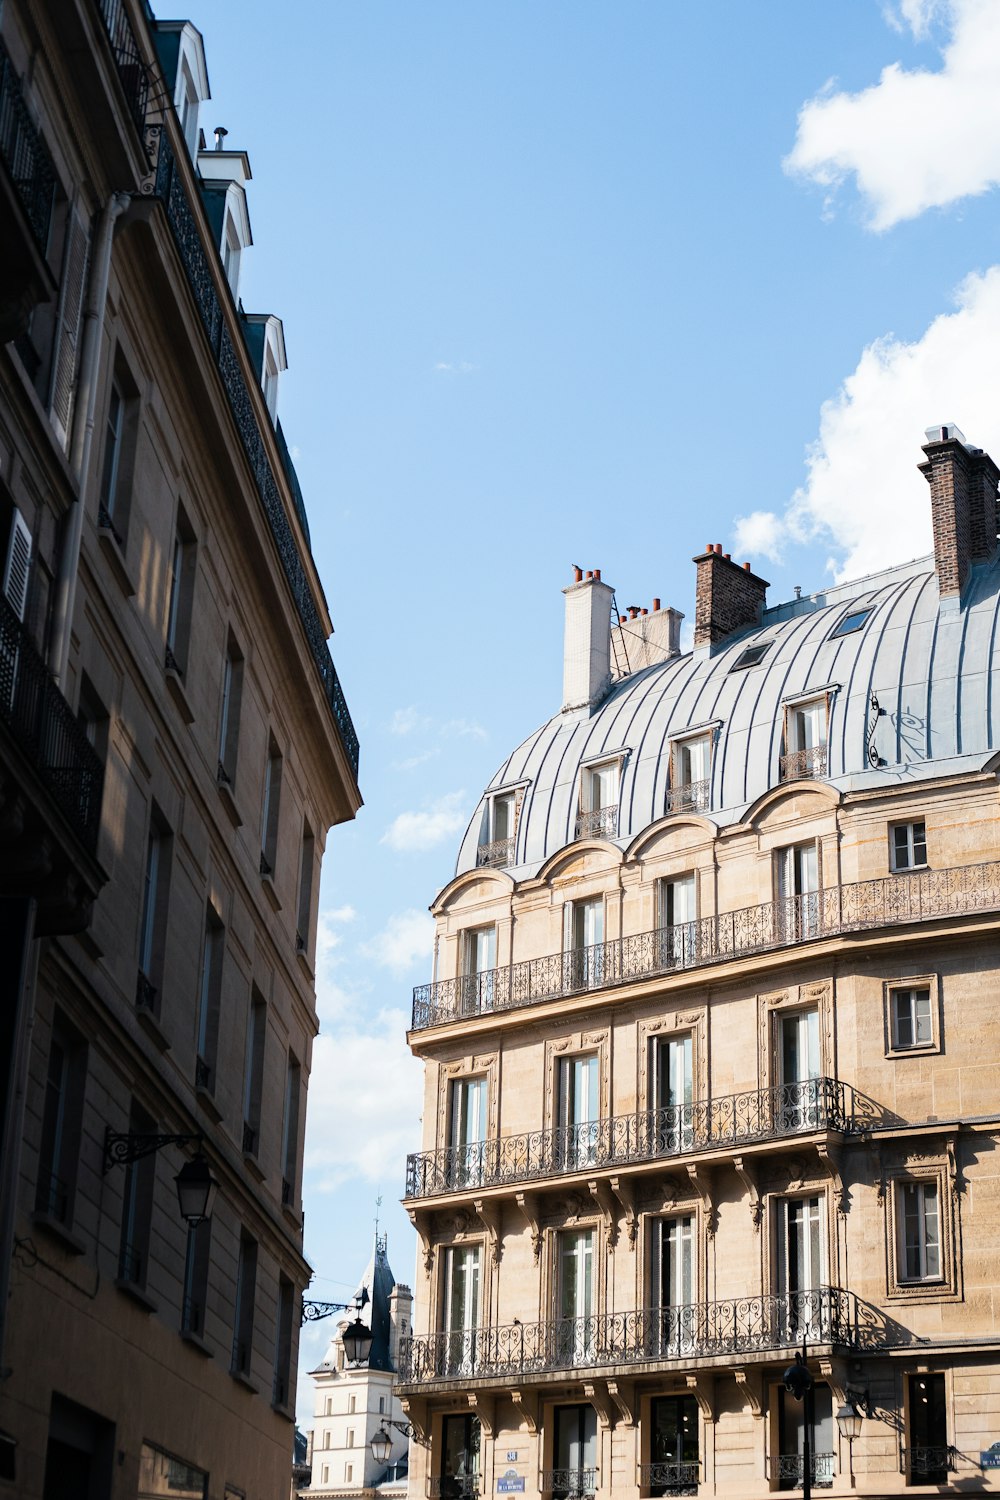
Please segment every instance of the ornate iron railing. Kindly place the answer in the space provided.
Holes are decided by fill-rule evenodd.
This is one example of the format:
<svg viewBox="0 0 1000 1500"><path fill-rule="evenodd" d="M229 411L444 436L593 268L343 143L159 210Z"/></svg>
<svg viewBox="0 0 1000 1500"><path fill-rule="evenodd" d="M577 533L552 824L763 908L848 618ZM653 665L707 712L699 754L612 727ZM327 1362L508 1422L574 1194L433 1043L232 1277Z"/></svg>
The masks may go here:
<svg viewBox="0 0 1000 1500"><path fill-rule="evenodd" d="M541 1471L540 1480L541 1493L551 1495L554 1500L582 1500L595 1494L598 1482L597 1471L593 1468L561 1468Z"/></svg>
<svg viewBox="0 0 1000 1500"><path fill-rule="evenodd" d="M878 1310L860 1301L853 1292L835 1287L819 1287L810 1291L724 1300L579 1318L458 1330L401 1339L398 1368L400 1385L484 1377L524 1377L562 1369L597 1368L775 1351L798 1347L803 1340L861 1350L883 1348L890 1339L885 1320Z"/></svg>
<svg viewBox="0 0 1000 1500"><path fill-rule="evenodd" d="M116 69L126 100L129 113L141 137L144 133L149 94L149 76L138 46L137 40L126 10L123 0L97 0L97 5L114 57Z"/></svg>
<svg viewBox="0 0 1000 1500"><path fill-rule="evenodd" d="M542 1130L408 1155L405 1197L420 1198L448 1192L517 1183L577 1171L628 1164L721 1149L822 1130L850 1133L875 1123L877 1107L840 1080L819 1078L576 1125Z"/></svg>
<svg viewBox="0 0 1000 1500"><path fill-rule="evenodd" d="M593 989L602 989L838 935L1000 909L1000 860L981 864L897 874L722 913L686 923L465 976L416 987L413 994L412 1028L421 1029L481 1013L515 1009Z"/></svg>
<svg viewBox="0 0 1000 1500"><path fill-rule="evenodd" d="M103 764L63 696L53 682L44 663L8 602L0 595L0 717L27 758L31 761L48 791L86 849L93 855L97 844L104 773Z"/></svg>
<svg viewBox="0 0 1000 1500"><path fill-rule="evenodd" d="M352 769L357 776L359 760L358 739L325 636L307 576L257 420L254 407L225 318L202 238L167 133L146 131L155 150L155 168L151 189L162 203L206 335L254 478L264 512L340 737Z"/></svg>
<svg viewBox="0 0 1000 1500"><path fill-rule="evenodd" d="M827 769L827 744L821 745L788 753L780 757L780 779L784 782L799 779L813 779L825 777Z"/></svg>
<svg viewBox="0 0 1000 1500"><path fill-rule="evenodd" d="M677 813L683 811L702 811L708 808L710 803L710 782L708 779L671 786L666 792L665 813Z"/></svg>
<svg viewBox="0 0 1000 1500"><path fill-rule="evenodd" d="M700 1471L700 1461L664 1461L640 1465L640 1484L645 1489L649 1489L656 1495L697 1495Z"/></svg>
<svg viewBox="0 0 1000 1500"><path fill-rule="evenodd" d="M476 1473L471 1474L431 1476L428 1480L428 1494L431 1500L474 1500L481 1492L480 1476Z"/></svg>
<svg viewBox="0 0 1000 1500"><path fill-rule="evenodd" d="M514 855L514 838L506 838L478 845L477 854L477 867L504 867L512 863Z"/></svg>
<svg viewBox="0 0 1000 1500"><path fill-rule="evenodd" d="M916 1483L947 1483L947 1473L956 1471L956 1449L950 1445L937 1445L933 1446L916 1446L900 1450L901 1471Z"/></svg>
<svg viewBox="0 0 1000 1500"><path fill-rule="evenodd" d="M770 1461L770 1476L780 1489L803 1489L806 1465L802 1454L771 1456ZM835 1454L831 1453L815 1453L810 1455L809 1471L811 1485L816 1488L831 1488L833 1483Z"/></svg>
<svg viewBox="0 0 1000 1500"><path fill-rule="evenodd" d="M41 134L33 122L24 100L21 81L14 68L5 46L0 39L0 154L23 206L38 248L44 254L47 248L55 182L55 173Z"/></svg>
<svg viewBox="0 0 1000 1500"><path fill-rule="evenodd" d="M618 827L619 804L612 804L596 810L579 813L575 819L575 839L588 837L613 838L617 835Z"/></svg>

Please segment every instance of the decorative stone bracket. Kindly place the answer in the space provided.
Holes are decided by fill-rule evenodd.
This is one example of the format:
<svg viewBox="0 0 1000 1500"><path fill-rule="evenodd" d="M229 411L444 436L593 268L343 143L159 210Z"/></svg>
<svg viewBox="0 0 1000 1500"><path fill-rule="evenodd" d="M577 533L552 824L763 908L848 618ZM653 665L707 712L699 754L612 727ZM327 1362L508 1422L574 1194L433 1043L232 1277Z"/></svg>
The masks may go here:
<svg viewBox="0 0 1000 1500"><path fill-rule="evenodd" d="M501 1212L499 1204L494 1201L482 1199L474 1199L475 1212L485 1227L493 1264L498 1266L502 1258L503 1250L503 1242L501 1232Z"/></svg>
<svg viewBox="0 0 1000 1500"><path fill-rule="evenodd" d="M746 1403L755 1419L763 1418L765 1414L765 1408L762 1372L757 1369L735 1368L733 1372L738 1386Z"/></svg>
<svg viewBox="0 0 1000 1500"><path fill-rule="evenodd" d="M741 1156L734 1156L733 1165L748 1195L751 1219L755 1233L759 1234L764 1214L764 1204L761 1198L757 1178L756 1164L746 1160Z"/></svg>
<svg viewBox="0 0 1000 1500"><path fill-rule="evenodd" d="M610 1379L606 1382L609 1395L621 1414L623 1425L633 1428L636 1424L635 1381Z"/></svg>
<svg viewBox="0 0 1000 1500"><path fill-rule="evenodd" d="M482 1431L491 1441L495 1434L495 1397L477 1392L470 1392L467 1397L470 1410L478 1417Z"/></svg>
<svg viewBox="0 0 1000 1500"><path fill-rule="evenodd" d="M689 1163L687 1167L687 1172L693 1186L701 1198L705 1212L707 1233L710 1238L714 1238L718 1225L718 1213L712 1197L712 1178L711 1169L696 1163Z"/></svg>
<svg viewBox="0 0 1000 1500"><path fill-rule="evenodd" d="M605 1430L613 1428L615 1420L615 1413L604 1382L585 1382L583 1386L584 1397L594 1408L598 1416L600 1427Z"/></svg>
<svg viewBox="0 0 1000 1500"><path fill-rule="evenodd" d="M515 1196L515 1202L525 1220L531 1234L533 1256L535 1264L539 1263L541 1253L543 1236L539 1217L537 1200L534 1194L519 1191Z"/></svg>
<svg viewBox="0 0 1000 1500"><path fill-rule="evenodd" d="M607 1232L609 1251L613 1252L618 1240L619 1229L614 1199L607 1183L603 1180L589 1180L588 1185L588 1190L601 1212Z"/></svg>
<svg viewBox="0 0 1000 1500"><path fill-rule="evenodd" d="M625 1223L630 1247L634 1250L636 1245L638 1226L638 1217L635 1200L634 1182L630 1179L612 1175L609 1179L609 1186L624 1211Z"/></svg>
<svg viewBox="0 0 1000 1500"><path fill-rule="evenodd" d="M850 1211L850 1194L843 1181L840 1168L840 1150L828 1143L817 1142L816 1149L820 1164L827 1173L833 1185L838 1213L845 1216Z"/></svg>
<svg viewBox="0 0 1000 1500"><path fill-rule="evenodd" d="M703 1419L710 1424L715 1422L714 1398L715 1390L715 1380L712 1375L705 1373L695 1373L686 1375L686 1386L695 1398L698 1404Z"/></svg>
<svg viewBox="0 0 1000 1500"><path fill-rule="evenodd" d="M432 1273L434 1267L435 1247L432 1238L432 1217L428 1214L408 1207L407 1212L417 1234L423 1256L424 1269L428 1276Z"/></svg>
<svg viewBox="0 0 1000 1500"><path fill-rule="evenodd" d="M400 1401L400 1406L406 1418L413 1430L413 1438L421 1446L429 1446L429 1430L427 1404L426 1398L402 1397Z"/></svg>
<svg viewBox="0 0 1000 1500"><path fill-rule="evenodd" d="M508 1394L519 1416L521 1425L530 1435L536 1435L538 1431L537 1419L538 1415L538 1397L536 1392L513 1389Z"/></svg>

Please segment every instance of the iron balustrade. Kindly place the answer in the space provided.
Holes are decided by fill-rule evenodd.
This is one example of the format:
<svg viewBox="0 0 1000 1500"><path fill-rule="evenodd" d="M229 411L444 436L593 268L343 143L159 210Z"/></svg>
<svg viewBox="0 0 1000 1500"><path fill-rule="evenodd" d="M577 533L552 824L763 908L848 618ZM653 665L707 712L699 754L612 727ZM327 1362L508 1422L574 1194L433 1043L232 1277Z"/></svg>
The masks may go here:
<svg viewBox="0 0 1000 1500"><path fill-rule="evenodd" d="M593 1468L561 1468L540 1471L540 1492L553 1496L555 1500L582 1500L595 1495L598 1481L597 1471Z"/></svg>
<svg viewBox="0 0 1000 1500"><path fill-rule="evenodd" d="M827 745L824 743L817 746L791 752L780 757L779 774L782 782L800 779L815 779L825 777L827 770Z"/></svg>
<svg viewBox="0 0 1000 1500"><path fill-rule="evenodd" d="M93 855L97 845L104 774L104 765L63 695L52 681L45 664L7 600L0 596L0 722L4 723L87 851Z"/></svg>
<svg viewBox="0 0 1000 1500"><path fill-rule="evenodd" d="M420 1198L469 1189L514 1184L576 1171L615 1166L746 1145L817 1131L856 1132L872 1126L878 1107L842 1081L825 1077L579 1124L558 1127L408 1155L405 1198Z"/></svg>
<svg viewBox="0 0 1000 1500"><path fill-rule="evenodd" d="M800 1454L772 1456L770 1460L770 1476L779 1489L802 1489L804 1484L805 1470L804 1456ZM835 1454L831 1453L812 1453L809 1458L810 1484L815 1488L831 1488L833 1483Z"/></svg>
<svg viewBox="0 0 1000 1500"><path fill-rule="evenodd" d="M432 1476L428 1479L428 1494L431 1500L472 1500L481 1493L480 1477L476 1472L471 1474Z"/></svg>
<svg viewBox="0 0 1000 1500"><path fill-rule="evenodd" d="M946 917L1000 910L1000 860L948 869L907 872L764 903L598 944L416 987L413 993L412 1029L418 1030L471 1016L525 1007L595 989L603 989L788 947L796 943Z"/></svg>
<svg viewBox="0 0 1000 1500"><path fill-rule="evenodd" d="M514 838L507 838L480 844L477 849L477 868L486 867L499 868L512 864L514 855Z"/></svg>
<svg viewBox="0 0 1000 1500"><path fill-rule="evenodd" d="M401 1386L475 1378L524 1378L564 1369L605 1368L732 1355L763 1354L799 1347L802 1340L860 1350L882 1349L889 1339L884 1317L849 1290L824 1285L809 1291L748 1297L576 1318L446 1331L426 1336L408 1336L400 1341L398 1369Z"/></svg>
<svg viewBox="0 0 1000 1500"><path fill-rule="evenodd" d="M677 785L668 788L665 801L665 813L677 813L683 811L704 811L710 806L710 781L706 779Z"/></svg>
<svg viewBox="0 0 1000 1500"><path fill-rule="evenodd" d="M640 1483L642 1487L662 1495L697 1495L700 1472L700 1461L664 1461L640 1465Z"/></svg>
<svg viewBox="0 0 1000 1500"><path fill-rule="evenodd" d="M162 203L198 313L215 361L292 597L331 712L350 765L356 777L359 764L358 739L326 639L303 562L266 449L254 405L226 321L209 258L169 138L164 130L149 126L146 135L155 168L149 189Z"/></svg>
<svg viewBox="0 0 1000 1500"><path fill-rule="evenodd" d="M617 835L618 827L619 804L612 804L595 810L578 813L575 823L575 839L588 837L613 838Z"/></svg>
<svg viewBox="0 0 1000 1500"><path fill-rule="evenodd" d="M915 1483L946 1483L948 1473L956 1470L956 1449L950 1445L937 1445L933 1446L917 1446L901 1450L901 1472Z"/></svg>
<svg viewBox="0 0 1000 1500"><path fill-rule="evenodd" d="M22 84L4 44L0 39L0 155L23 207L38 249L44 254L47 249L55 183L55 172L40 132L32 120L23 97Z"/></svg>
<svg viewBox="0 0 1000 1500"><path fill-rule="evenodd" d="M141 55L135 33L130 22L123 0L97 0L97 5L114 57L116 70L126 99L129 114L141 137L144 133L149 95L149 75Z"/></svg>

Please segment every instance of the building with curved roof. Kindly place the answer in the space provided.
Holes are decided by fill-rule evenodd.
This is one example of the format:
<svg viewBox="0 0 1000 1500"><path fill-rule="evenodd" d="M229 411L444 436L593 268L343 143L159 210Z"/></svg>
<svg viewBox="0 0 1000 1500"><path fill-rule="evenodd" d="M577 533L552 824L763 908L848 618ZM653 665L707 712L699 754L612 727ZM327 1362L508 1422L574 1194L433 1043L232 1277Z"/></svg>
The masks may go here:
<svg viewBox="0 0 1000 1500"><path fill-rule="evenodd" d="M1000 888L997 704L999 579L996 465L952 426L929 430L924 450L934 529L933 556L768 608L765 581L712 546L697 556L693 650L681 653L677 610L618 611L600 573L577 574L566 595L562 708L505 759L486 789L460 847L455 876L436 898L435 976L415 991L410 1046L425 1062L424 1148L408 1159L405 1200L421 1240L413 1337L401 1342L399 1391L418 1438L411 1468L432 1495L756 1495L805 1487L868 1495L992 1488L992 1408L1000 1389L993 1154L1000 1128L993 1064ZM783 1381L797 1350L812 1380L804 1402Z"/></svg>

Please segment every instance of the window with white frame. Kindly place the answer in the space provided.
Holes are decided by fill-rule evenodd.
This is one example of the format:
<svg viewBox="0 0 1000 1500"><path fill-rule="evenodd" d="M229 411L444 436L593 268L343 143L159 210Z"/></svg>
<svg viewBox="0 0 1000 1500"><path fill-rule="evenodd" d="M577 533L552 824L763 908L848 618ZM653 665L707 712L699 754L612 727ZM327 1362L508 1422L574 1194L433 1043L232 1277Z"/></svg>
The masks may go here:
<svg viewBox="0 0 1000 1500"><path fill-rule="evenodd" d="M927 849L926 826L923 820L892 825L890 829L892 864L893 871L904 871L925 866L927 862Z"/></svg>
<svg viewBox="0 0 1000 1500"><path fill-rule="evenodd" d="M618 814L621 765L618 758L583 768L580 783L580 802L575 831L575 837L615 837L618 829Z"/></svg>
<svg viewBox="0 0 1000 1500"><path fill-rule="evenodd" d="M899 1240L898 1280L909 1282L938 1281L942 1279L942 1256L938 1181L933 1180L903 1181L896 1184L897 1229Z"/></svg>
<svg viewBox="0 0 1000 1500"><path fill-rule="evenodd" d="M604 941L604 898L597 897L567 903L564 909L564 980L568 988L595 987L603 981L605 956Z"/></svg>
<svg viewBox="0 0 1000 1500"><path fill-rule="evenodd" d="M815 840L777 849L774 854L776 895L775 916L776 935L780 941L789 943L818 936L823 928L818 847Z"/></svg>
<svg viewBox="0 0 1000 1500"><path fill-rule="evenodd" d="M664 967L685 966L697 961L698 943L697 910L697 887L694 872L660 879L657 883L657 924L659 944L659 962Z"/></svg>
<svg viewBox="0 0 1000 1500"><path fill-rule="evenodd" d="M709 807L711 787L712 733L708 732L675 741L671 745L670 768L670 784L666 799L666 812L699 811Z"/></svg>
<svg viewBox="0 0 1000 1500"><path fill-rule="evenodd" d="M491 924L466 930L460 937L460 963L462 972L459 977L460 1005L463 1012L472 1013L490 1009L493 1003L496 979L496 924Z"/></svg>
<svg viewBox="0 0 1000 1500"><path fill-rule="evenodd" d="M450 1186L461 1187L478 1184L483 1181L485 1144L487 1135L488 1081L484 1075L454 1079L450 1085L449 1122L449 1166L448 1181Z"/></svg>
<svg viewBox="0 0 1000 1500"><path fill-rule="evenodd" d="M472 1374L478 1364L478 1332L480 1320L482 1265L482 1247L478 1244L446 1247L443 1259L441 1326L445 1339L446 1372L450 1375Z"/></svg>
<svg viewBox="0 0 1000 1500"><path fill-rule="evenodd" d="M226 214L222 251L224 273L235 298L238 292L240 263L243 246L235 221L231 215Z"/></svg>
<svg viewBox="0 0 1000 1500"><path fill-rule="evenodd" d="M786 705L785 714L784 753L781 758L780 775L782 781L822 777L827 773L827 750L829 703L828 694Z"/></svg>
<svg viewBox="0 0 1000 1500"><path fill-rule="evenodd" d="M567 1170L574 1170L597 1161L600 1124L600 1060L597 1052L559 1057L557 1065L557 1102L558 1122L556 1155L560 1166Z"/></svg>
<svg viewBox="0 0 1000 1500"><path fill-rule="evenodd" d="M517 817L519 794L510 791L497 793L489 800L484 816L477 853L477 867L502 867L512 864L514 860Z"/></svg>
<svg viewBox="0 0 1000 1500"><path fill-rule="evenodd" d="M903 1051L934 1046L934 1039L930 988L900 988L890 990L891 1042L893 1050Z"/></svg>

